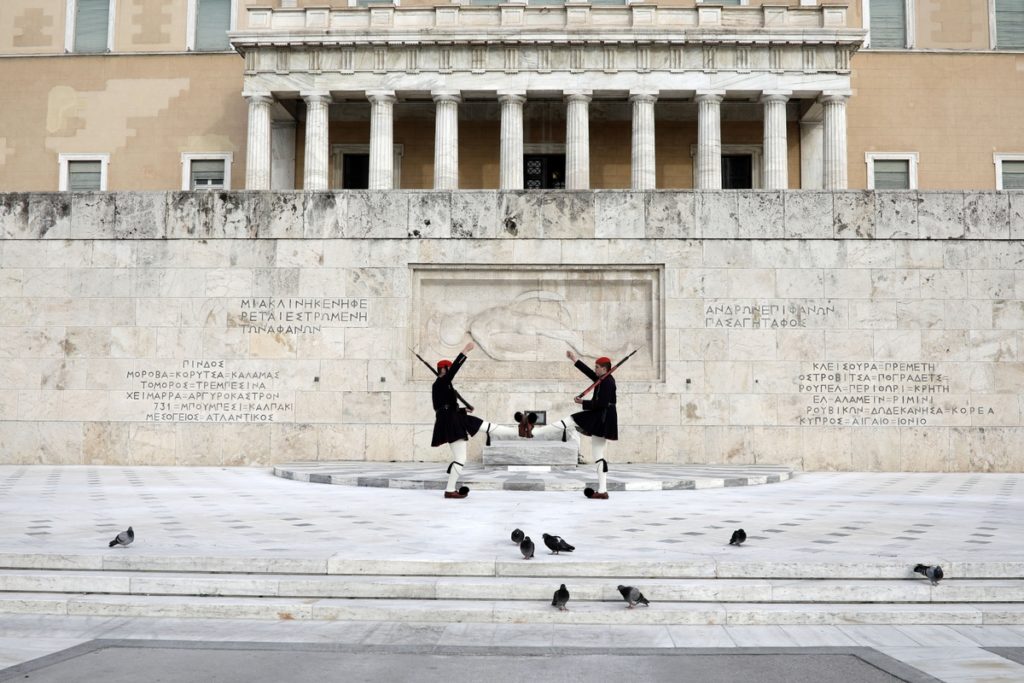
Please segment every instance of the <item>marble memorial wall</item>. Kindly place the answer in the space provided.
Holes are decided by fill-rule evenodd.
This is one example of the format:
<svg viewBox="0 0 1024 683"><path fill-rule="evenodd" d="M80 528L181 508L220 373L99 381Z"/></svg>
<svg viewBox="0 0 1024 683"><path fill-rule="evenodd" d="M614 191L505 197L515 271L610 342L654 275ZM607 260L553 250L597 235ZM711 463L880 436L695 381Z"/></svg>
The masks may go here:
<svg viewBox="0 0 1024 683"><path fill-rule="evenodd" d="M589 383L563 357L568 347L589 358L639 351L618 373L621 439L611 447L612 461L683 463L783 463L811 470L1024 471L1024 192L420 192L350 193L193 193L1 194L0 204L0 463L259 465L296 460L448 460L447 450L429 448L431 374L411 353L450 358L470 339L478 343L457 384L483 418L510 424L513 411L530 407L558 417L573 411L572 396ZM480 439L471 442L471 458L479 459Z"/></svg>

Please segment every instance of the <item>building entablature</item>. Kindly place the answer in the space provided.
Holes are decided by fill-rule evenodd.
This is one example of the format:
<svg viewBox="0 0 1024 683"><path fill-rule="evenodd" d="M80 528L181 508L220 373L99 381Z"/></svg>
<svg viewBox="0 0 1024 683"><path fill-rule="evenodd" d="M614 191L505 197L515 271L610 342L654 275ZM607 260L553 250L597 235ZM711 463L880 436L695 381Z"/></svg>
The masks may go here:
<svg viewBox="0 0 1024 683"><path fill-rule="evenodd" d="M388 6L374 6L366 8L306 8L292 9L248 8L247 30L236 32L235 36L288 35L297 37L330 36L347 33L357 36L375 32L414 33L425 30L466 37L473 34L514 36L529 32L570 34L590 30L646 35L663 33L692 38L705 34L730 34L765 40L771 34L799 40L807 33L809 38L834 39L844 35L859 44L866 33L860 29L847 29L847 7L838 5L806 7L767 6L757 7L660 7L654 4L634 4L619 6L593 5L569 1L562 5L531 6L518 2L484 6L446 5L407 8Z"/></svg>

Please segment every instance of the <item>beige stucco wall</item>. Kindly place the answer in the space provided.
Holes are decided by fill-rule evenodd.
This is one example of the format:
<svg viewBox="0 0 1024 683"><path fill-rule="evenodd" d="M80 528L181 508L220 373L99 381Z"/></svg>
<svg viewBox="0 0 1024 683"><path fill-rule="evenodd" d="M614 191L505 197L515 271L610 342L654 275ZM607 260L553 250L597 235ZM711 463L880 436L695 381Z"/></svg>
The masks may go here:
<svg viewBox="0 0 1024 683"><path fill-rule="evenodd" d="M948 54L893 52L877 53L863 52L855 55L852 64L853 97L849 100L848 121L849 182L851 188L865 188L867 182L864 152L917 152L919 156L919 189L991 189L995 187L994 152L1024 153L1024 118L1012 113L1024 111L1024 54Z"/></svg>
<svg viewBox="0 0 1024 683"><path fill-rule="evenodd" d="M0 87L7 95L0 111L0 188L12 191L58 189L58 153L110 153L109 188L181 189L180 161L182 152L230 152L234 154L233 188L244 184L247 107L240 93L242 62L235 54L196 56L185 55L32 57L0 61Z"/></svg>
<svg viewBox="0 0 1024 683"><path fill-rule="evenodd" d="M52 190L58 188L58 153L110 153L110 189L179 189L181 152L232 152L234 156L232 187L243 187L247 109L241 96L243 60L234 54L169 54L185 49L185 0L119 0L116 49L163 54L27 56L32 52L63 53L64 0L3 0L0 4L0 87L6 96L0 111L0 190ZM994 189L993 152L1024 153L1024 118L1008 115L1024 110L1024 54L987 52L987 0L946 3L918 0L916 14L919 51L861 51L852 58L852 95L848 114L849 188L866 188L865 152L917 152L920 189ZM693 183L689 146L697 139L694 121L673 121L658 105L656 182L660 188L690 188ZM498 183L498 120L463 122L460 132L460 187L495 188ZM592 187L624 188L629 186L629 124L625 116L619 122L592 121ZM402 188L428 188L432 185L433 120L405 121L399 113L394 140L404 145ZM725 143L761 143L761 123L722 122ZM368 123L333 123L331 143L367 143ZM790 188L798 185L800 174L799 128L790 123ZM556 121L545 131L526 129L527 142L561 142L565 124ZM301 188L303 139L299 123L296 177ZM860 1L849 3L849 25L860 25ZM262 4L256 0L239 1L240 19L247 4ZM948 47L956 52L922 51Z"/></svg>

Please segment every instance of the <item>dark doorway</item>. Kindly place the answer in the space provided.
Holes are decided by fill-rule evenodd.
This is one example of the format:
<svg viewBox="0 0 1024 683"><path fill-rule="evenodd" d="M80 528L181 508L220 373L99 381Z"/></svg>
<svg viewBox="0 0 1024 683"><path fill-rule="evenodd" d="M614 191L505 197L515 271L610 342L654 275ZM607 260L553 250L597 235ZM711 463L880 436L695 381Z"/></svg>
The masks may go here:
<svg viewBox="0 0 1024 683"><path fill-rule="evenodd" d="M722 189L753 189L752 154L723 154L721 158Z"/></svg>
<svg viewBox="0 0 1024 683"><path fill-rule="evenodd" d="M344 153L342 160L342 189L368 189L369 165L369 153Z"/></svg>
<svg viewBox="0 0 1024 683"><path fill-rule="evenodd" d="M526 154L524 158L524 189L565 189L565 176L566 160L564 154Z"/></svg>

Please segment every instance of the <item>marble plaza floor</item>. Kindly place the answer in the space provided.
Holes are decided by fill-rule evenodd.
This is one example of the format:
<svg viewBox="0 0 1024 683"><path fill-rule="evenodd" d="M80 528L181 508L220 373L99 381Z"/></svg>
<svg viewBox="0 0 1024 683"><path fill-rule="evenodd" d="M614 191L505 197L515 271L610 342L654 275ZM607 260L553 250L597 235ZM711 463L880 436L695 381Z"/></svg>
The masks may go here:
<svg viewBox="0 0 1024 683"><path fill-rule="evenodd" d="M571 556L549 556L541 545L532 568L552 567L571 576L573 564L636 567L644 564L709 569L710 577L743 576L753 566L763 576L829 575L915 581L909 569L916 562L942 563L952 588L959 573L977 577L1024 578L1024 474L796 473L792 479L756 486L658 491L616 491L608 501L592 501L573 491L476 491L465 501L444 500L437 490L326 486L275 477L266 469L219 468L2 466L0 474L0 584L4 573L40 567L73 571L150 568L184 573L204 562L207 571L314 573L317 567L357 567L361 562L476 563L492 567L525 565L507 535L517 525L539 539L540 532L559 533L578 548ZM0 667L7 667L98 638L217 641L330 642L363 645L574 647L609 648L870 647L944 681L1024 681L1024 664L985 648L1024 648L1024 626L1017 624L700 624L462 623L171 618L29 614L0 610ZM132 547L107 549L107 540L130 523L138 534ZM745 527L749 541L740 549L726 545L735 527Z"/></svg>

